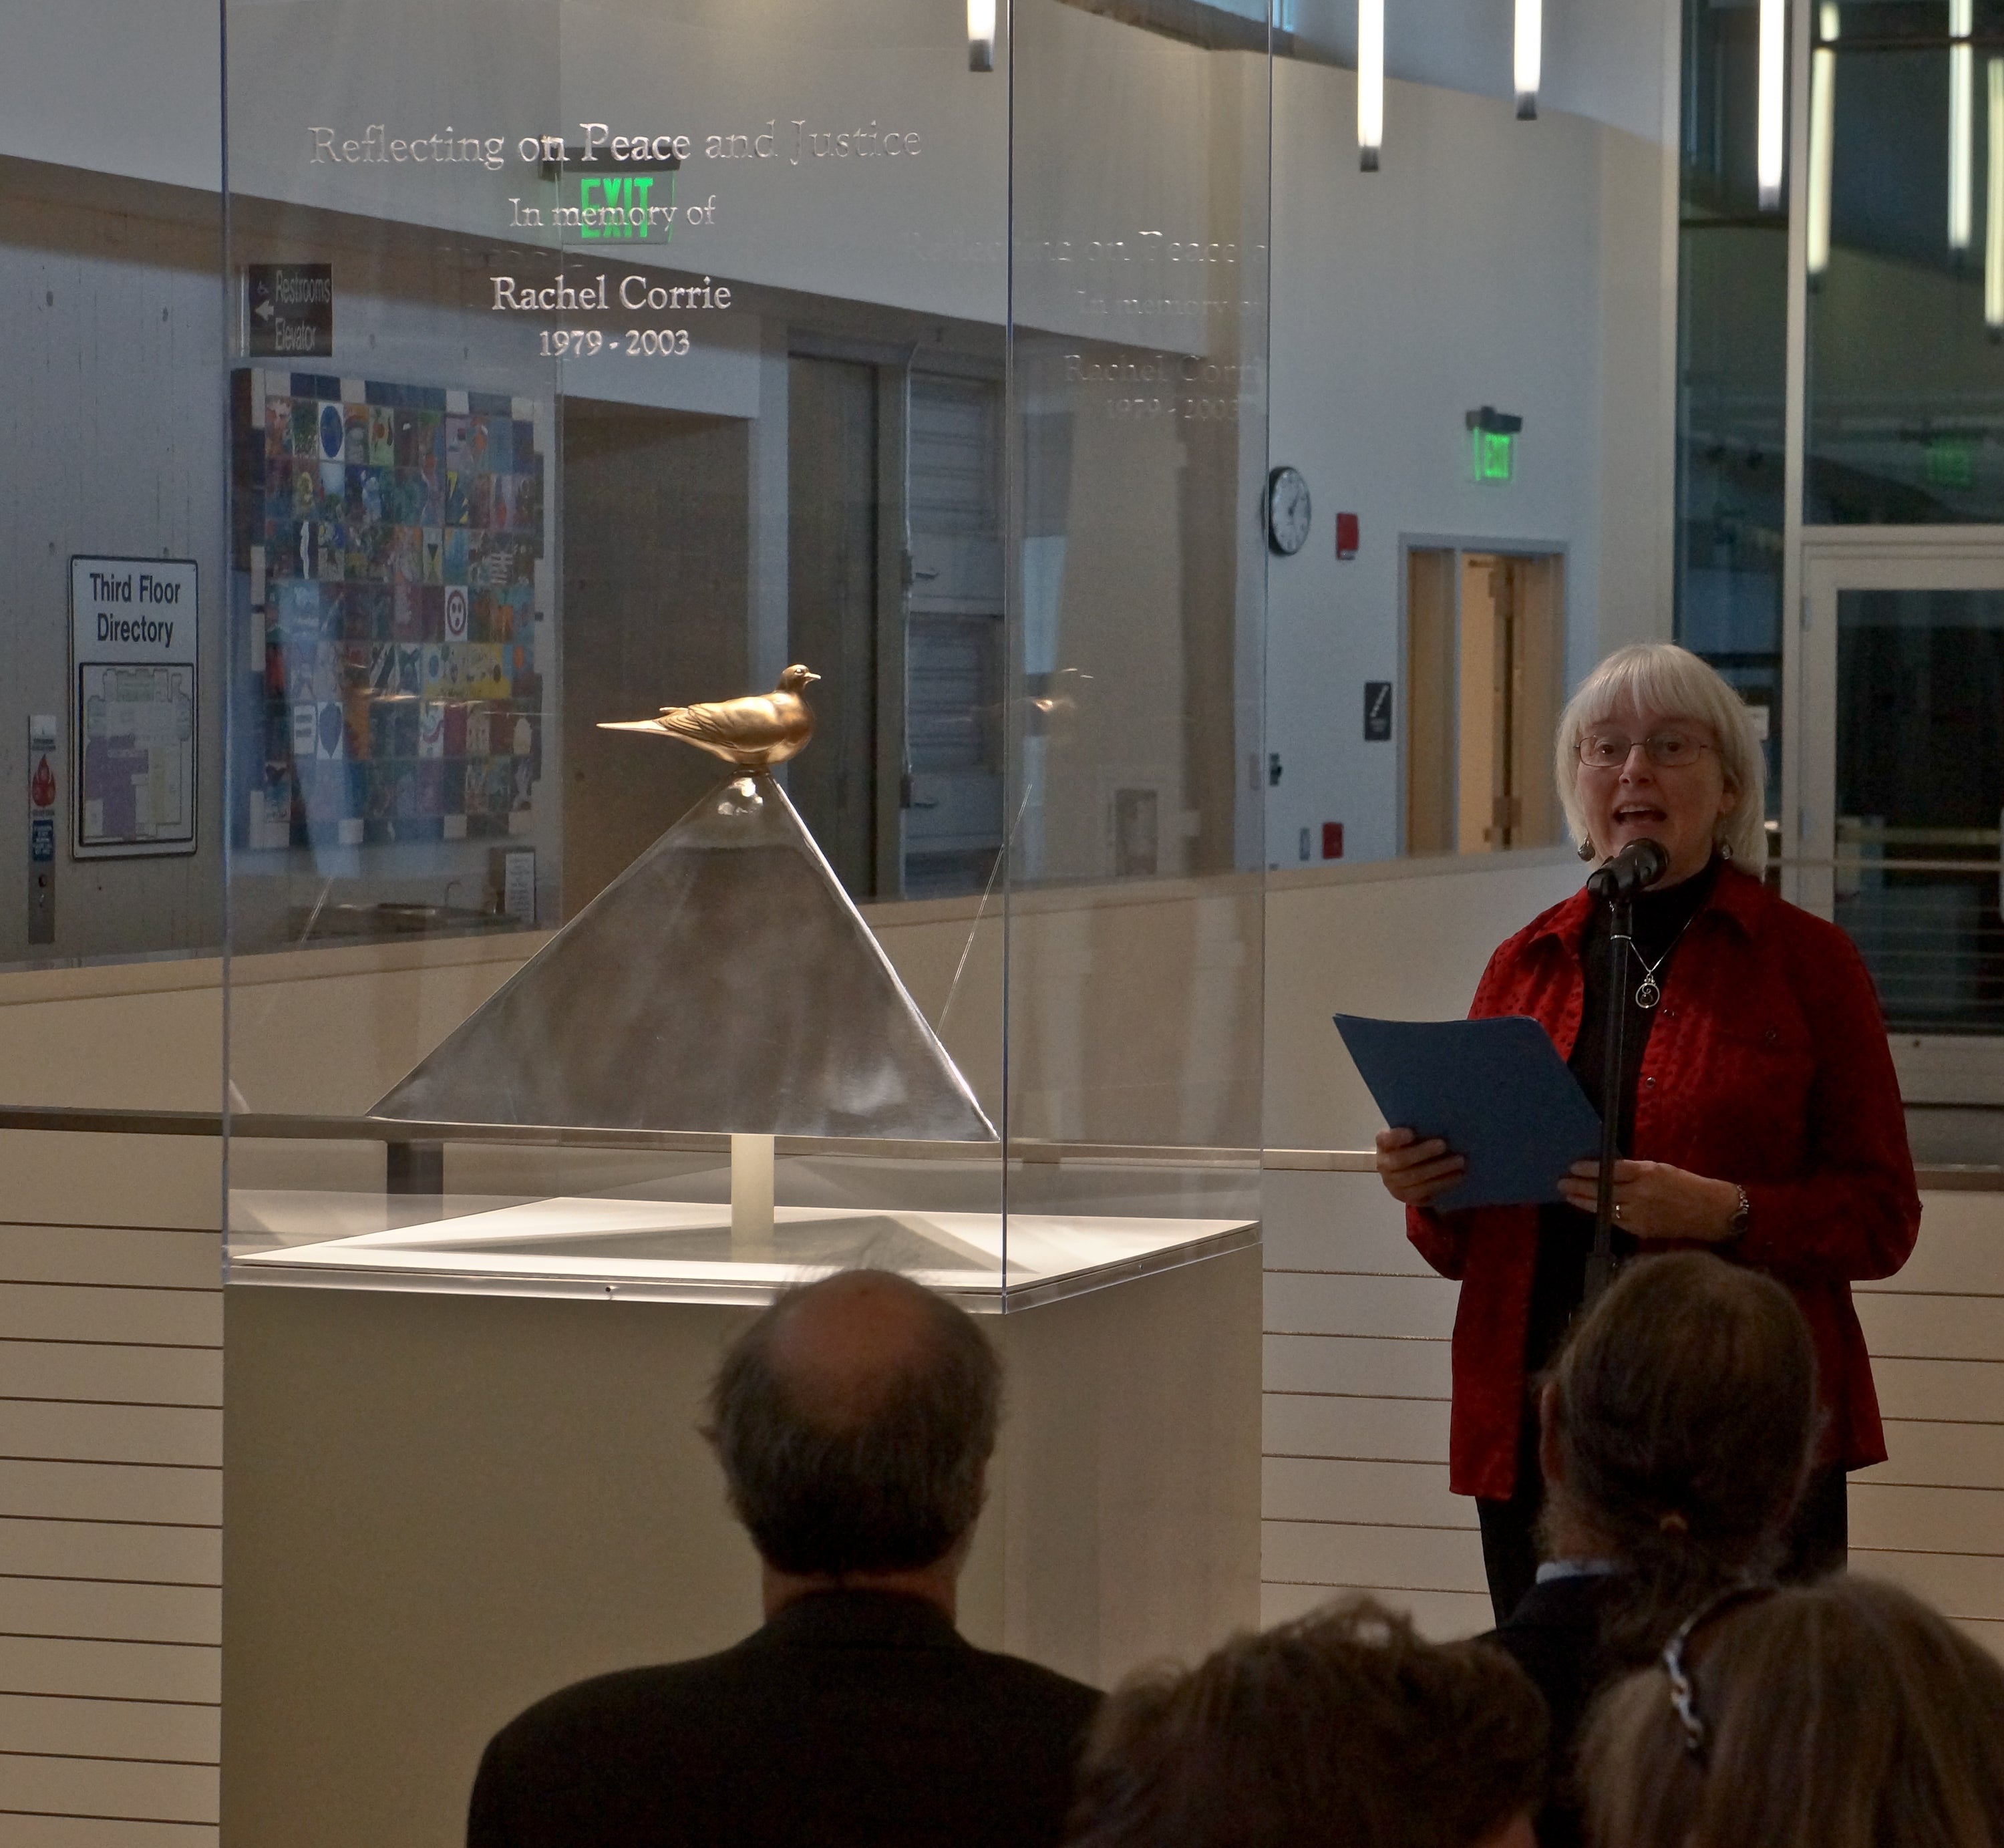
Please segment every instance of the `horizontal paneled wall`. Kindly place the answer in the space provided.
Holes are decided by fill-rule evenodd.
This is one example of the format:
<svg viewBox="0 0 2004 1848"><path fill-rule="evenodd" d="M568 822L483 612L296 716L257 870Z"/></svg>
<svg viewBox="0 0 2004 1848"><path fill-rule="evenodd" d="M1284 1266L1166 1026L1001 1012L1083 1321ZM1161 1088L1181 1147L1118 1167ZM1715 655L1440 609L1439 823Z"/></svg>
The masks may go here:
<svg viewBox="0 0 2004 1848"><path fill-rule="evenodd" d="M190 1141L7 1134L0 1141L9 1186L0 1236L0 1839L46 1848L146 1848L213 1841L219 1429L215 1145ZM1447 1350L1457 1287L1428 1273L1404 1240L1401 1216L1370 1176L1275 1172L1267 1176L1263 1611L1271 1620L1357 1587L1407 1605L1439 1635L1484 1629L1489 1616L1471 1504L1446 1491ZM2004 1623L2004 1198L1930 1195L1918 1252L1902 1276L1859 1293L1888 1422L1891 1461L1855 1479L1851 1500L1858 1566L1911 1583L1998 1647ZM1516 856L1489 870L1451 863L1277 876L1267 897L1267 1142L1277 1146L1363 1146L1374 1118L1326 1018L1337 1008L1435 1018L1459 1013L1504 915L1529 916L1578 875L1553 857ZM9 1101L205 1107L219 1086L215 965L187 963L0 977L0 1042L37 1084ZM254 959L261 1005L363 1022L338 1089L358 1094L492 989L509 968L494 944ZM948 1008L970 920L944 905L881 913L885 938L930 1015ZM952 1003L955 1036L993 1045L998 1022L959 1016L993 987L969 978Z"/></svg>
<svg viewBox="0 0 2004 1848"><path fill-rule="evenodd" d="M1263 1605L1269 1620L1305 1610L1347 1588L1368 1589L1409 1608L1435 1634L1468 1634L1490 1627L1491 1618L1473 1504L1446 1490L1449 1346L1459 1286L1431 1273L1405 1240L1403 1215L1372 1176L1271 1172L1266 1176L1266 1402ZM1852 1479L1853 1568L1907 1582L2004 1653L2004 1194L1930 1194L1917 1252L1899 1277L1859 1289L1859 1306L1886 1414L1890 1461ZM1267 899L1267 1141L1274 1146L1365 1148L1381 1120L1327 1021L1338 1010L1423 1019L1458 1017L1506 922L1528 918L1577 885L1578 865L1558 855L1515 854L1272 877Z"/></svg>
<svg viewBox="0 0 2004 1848"><path fill-rule="evenodd" d="M1345 1590L1363 1588L1405 1608L1432 1634L1471 1635L1491 1623L1472 1503L1447 1492L1449 1341L1459 1286L1431 1274L1405 1241L1402 1215L1371 1175L1269 1173L1265 1178L1267 1246L1263 1611L1268 1622L1301 1612ZM1905 1583L2004 1656L2004 1194L1936 1192L1927 1195L1916 1254L1898 1278L1858 1287L1857 1298L1886 1418L1890 1461L1851 1478L1852 1569Z"/></svg>
<svg viewBox="0 0 2004 1848"><path fill-rule="evenodd" d="M1491 1621L1473 1503L1448 1492L1447 1461L1450 1335L1459 1286L1429 1271L1405 1240L1403 1215L1372 1175L1268 1172L1264 1177L1266 1264L1263 1615L1268 1622L1298 1614L1347 1589L1365 1589L1411 1611L1429 1634L1459 1636L1487 1629Z"/></svg>
<svg viewBox="0 0 2004 1848"><path fill-rule="evenodd" d="M212 1848L216 1839L220 1684L222 1389L219 1149L213 1141L0 1134L0 1167L10 1182L0 1222L0 1839L13 1848Z"/></svg>
<svg viewBox="0 0 2004 1848"><path fill-rule="evenodd" d="M2004 1194L1939 1192L1925 1196L1921 1237L1912 1259L1896 1278L1858 1287L1857 1298L1885 1415L1889 1461L1851 1478L1852 1569L1902 1581L1968 1626L2004 1656Z"/></svg>

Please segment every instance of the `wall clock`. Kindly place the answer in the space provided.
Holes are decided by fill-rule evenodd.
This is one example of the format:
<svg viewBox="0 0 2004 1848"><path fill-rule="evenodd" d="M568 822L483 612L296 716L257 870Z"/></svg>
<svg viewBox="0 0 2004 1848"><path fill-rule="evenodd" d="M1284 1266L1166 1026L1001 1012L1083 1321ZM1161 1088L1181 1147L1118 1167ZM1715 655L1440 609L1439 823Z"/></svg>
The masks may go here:
<svg viewBox="0 0 2004 1848"><path fill-rule="evenodd" d="M1301 472L1292 466L1281 465L1270 470L1267 493L1267 521L1269 545L1275 554L1291 556L1299 552L1308 538L1311 521L1311 500L1308 484Z"/></svg>

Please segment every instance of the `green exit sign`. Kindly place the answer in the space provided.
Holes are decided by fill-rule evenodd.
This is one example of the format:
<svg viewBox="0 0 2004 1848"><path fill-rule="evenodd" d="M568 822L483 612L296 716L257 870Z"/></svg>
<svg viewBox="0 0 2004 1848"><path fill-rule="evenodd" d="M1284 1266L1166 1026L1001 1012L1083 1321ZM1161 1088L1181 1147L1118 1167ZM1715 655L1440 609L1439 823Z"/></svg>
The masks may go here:
<svg viewBox="0 0 2004 1848"><path fill-rule="evenodd" d="M1515 433L1478 428L1471 432L1473 477L1478 482L1507 482L1513 479Z"/></svg>
<svg viewBox="0 0 2004 1848"><path fill-rule="evenodd" d="M1929 486L1964 489L1974 487L1975 474L1975 440L1967 437L1946 437L1928 440L1924 448L1924 478Z"/></svg>
<svg viewBox="0 0 2004 1848"><path fill-rule="evenodd" d="M671 235L674 209L675 175L671 172L660 175L587 175L577 177L577 205L557 210L558 223L583 238L631 239L666 238Z"/></svg>

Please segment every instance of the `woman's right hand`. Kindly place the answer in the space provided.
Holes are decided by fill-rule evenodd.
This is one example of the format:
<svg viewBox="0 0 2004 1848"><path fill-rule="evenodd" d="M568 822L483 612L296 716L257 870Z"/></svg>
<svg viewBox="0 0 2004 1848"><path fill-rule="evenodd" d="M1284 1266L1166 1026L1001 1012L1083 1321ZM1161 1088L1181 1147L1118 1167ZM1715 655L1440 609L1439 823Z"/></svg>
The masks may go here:
<svg viewBox="0 0 2004 1848"><path fill-rule="evenodd" d="M1435 1138L1421 1141L1410 1127L1392 1127L1379 1132L1375 1138L1376 1168L1382 1183L1393 1198L1408 1207L1423 1207L1459 1180L1466 1169L1466 1158L1449 1152L1444 1141Z"/></svg>

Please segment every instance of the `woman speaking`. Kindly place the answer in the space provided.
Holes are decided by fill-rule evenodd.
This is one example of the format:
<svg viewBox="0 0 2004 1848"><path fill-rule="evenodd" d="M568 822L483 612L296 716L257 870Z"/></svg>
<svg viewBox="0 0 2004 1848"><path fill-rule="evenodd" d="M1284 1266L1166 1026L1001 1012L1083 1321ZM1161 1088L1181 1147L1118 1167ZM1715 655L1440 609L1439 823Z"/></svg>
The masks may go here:
<svg viewBox="0 0 2004 1848"><path fill-rule="evenodd" d="M1859 955L1841 931L1771 894L1758 876L1764 856L1764 764L1743 704L1711 668L1683 648L1659 643L1623 648L1603 662L1564 709L1556 741L1558 791L1582 859L1605 861L1645 838L1663 849L1668 869L1634 900L1631 944L1618 980L1608 970L1607 910L1583 891L1536 919L1497 949L1477 991L1470 1017L1526 1014L1539 1021L1598 1105L1607 1008L1624 1008L1618 1161L1613 1177L1616 1254L1699 1246L1771 1275L1793 1292L1815 1337L1824 1423L1816 1464L1791 1531L1789 1574L1810 1577L1843 1564L1848 1545L1845 1473L1887 1457L1869 1365L1849 1284L1896 1272L1912 1250L1920 1215L1902 1109L1876 994ZM1407 1208L1409 1237L1433 1268L1463 1284L1453 1334L1450 1486L1477 1499L1489 1590L1500 1623L1533 1586L1541 1496L1533 1381L1551 1358L1582 1299L1593 1228L1599 1164L1581 1161L1557 1184L1566 1204L1435 1212L1428 1204L1459 1176L1463 1161L1442 1143L1394 1127L1376 1138L1383 1183Z"/></svg>

